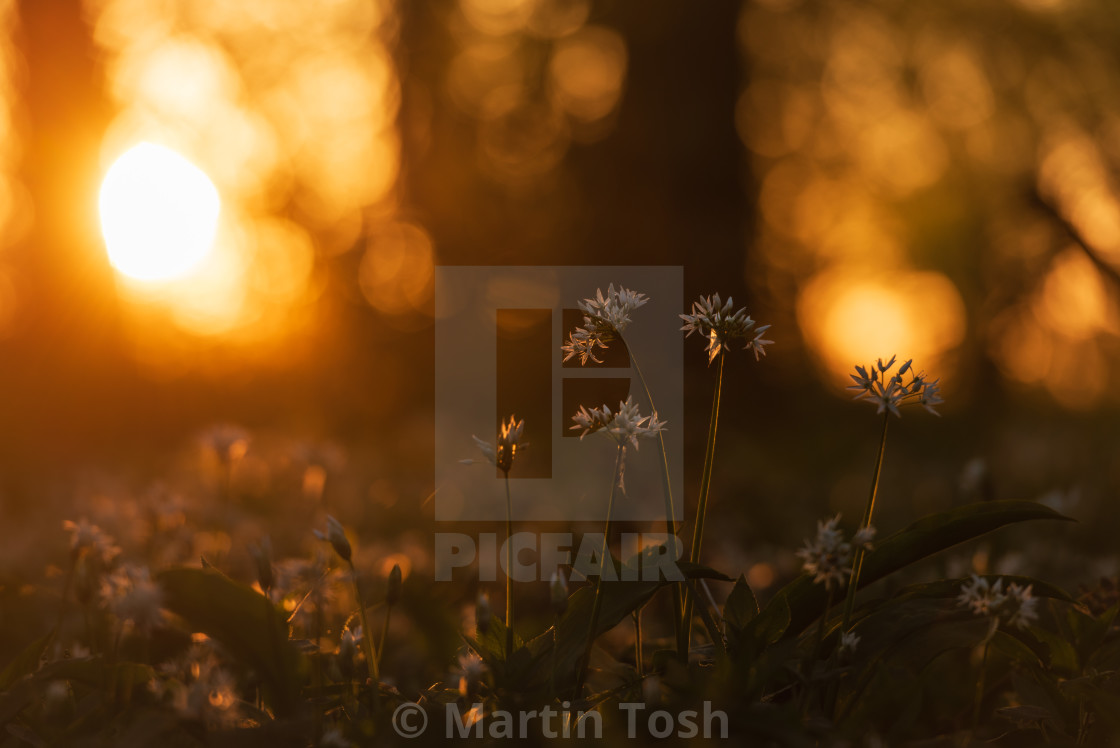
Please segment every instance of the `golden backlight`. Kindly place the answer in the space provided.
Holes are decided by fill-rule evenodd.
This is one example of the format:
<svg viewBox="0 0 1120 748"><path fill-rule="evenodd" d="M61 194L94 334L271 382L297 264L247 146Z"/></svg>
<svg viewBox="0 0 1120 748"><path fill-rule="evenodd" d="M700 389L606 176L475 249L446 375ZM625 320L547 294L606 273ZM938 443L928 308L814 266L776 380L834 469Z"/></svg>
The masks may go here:
<svg viewBox="0 0 1120 748"><path fill-rule="evenodd" d="M185 158L169 148L144 142L124 152L109 169L102 183L99 204L102 229L111 263L117 271L131 278L146 281L169 280L185 276L210 253L216 231L220 205L217 189L206 174Z"/></svg>

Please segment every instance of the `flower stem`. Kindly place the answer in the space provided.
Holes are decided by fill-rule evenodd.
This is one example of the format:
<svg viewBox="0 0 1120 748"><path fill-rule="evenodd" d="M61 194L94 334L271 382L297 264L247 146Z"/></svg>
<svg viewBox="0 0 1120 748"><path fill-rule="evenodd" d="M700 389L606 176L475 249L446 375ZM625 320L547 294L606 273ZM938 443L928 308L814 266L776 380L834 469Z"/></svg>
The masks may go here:
<svg viewBox="0 0 1120 748"><path fill-rule="evenodd" d="M513 531L512 506L508 471L505 471L505 482L507 506L506 532L507 536L506 547L506 615L505 619L506 635L505 655L507 660L512 656L514 643L513 620L513 590L512 581L513 558L512 539Z"/></svg>
<svg viewBox="0 0 1120 748"><path fill-rule="evenodd" d="M642 610L641 606L633 612L633 617L635 628L635 648L636 668L639 679L643 676L644 669L643 662L643 642L641 616Z"/></svg>
<svg viewBox="0 0 1120 748"><path fill-rule="evenodd" d="M379 672L379 664L372 645L372 630L369 625L366 608L360 587L357 572L352 560L348 561L359 607L359 613L363 631L362 641L364 646L369 676L371 680L371 687L372 693L371 700L375 710L378 696L380 679Z"/></svg>
<svg viewBox="0 0 1120 748"><path fill-rule="evenodd" d="M890 415L888 411L884 416L880 443L868 500L860 527L861 529L870 526L872 520L885 450L887 431ZM848 632L853 613L865 551L864 547L858 547L854 549L853 562L853 569L846 596L841 627L842 632Z"/></svg>
<svg viewBox="0 0 1120 748"><path fill-rule="evenodd" d="M616 462L612 477L600 559L600 566L595 588L595 593L585 649L579 669L574 695L577 699L582 691L586 677L592 648L596 635L603 594L603 578L608 558L610 554L609 541L612 519L613 501L621 469L625 448L624 444L619 444L617 448Z"/></svg>
<svg viewBox="0 0 1120 748"><path fill-rule="evenodd" d="M662 480L663 494L665 501L665 512L667 540L671 538L674 544L674 555L678 544L674 502L672 494L668 457L663 432L658 432L658 443L661 456L662 470L661 474ZM674 637L676 641L681 642L681 625L683 614L682 586L677 583L672 586L672 596L674 620ZM653 401L652 396L637 360L628 344L627 349L630 353L630 359L650 406L651 412L656 414L657 409Z"/></svg>
<svg viewBox="0 0 1120 748"><path fill-rule="evenodd" d="M387 633L389 627L392 607L392 604L386 601L386 611L384 623L381 633L376 655L376 661L378 672L385 649Z"/></svg>
<svg viewBox="0 0 1120 748"><path fill-rule="evenodd" d="M724 365L724 356L721 352L719 356L719 364L710 420L699 498L689 559L694 564L699 562L704 529L713 464L718 422ZM686 660L691 639L691 628L694 606L694 601L689 594L686 599L681 631L682 637L678 641L678 654Z"/></svg>
<svg viewBox="0 0 1120 748"><path fill-rule="evenodd" d="M993 618L991 624L989 631L983 642L983 651L981 662L980 671L977 680L974 705L973 722L974 728L979 726L980 722L983 697L985 689L986 673L988 656L991 642L998 628L998 618Z"/></svg>
<svg viewBox="0 0 1120 748"><path fill-rule="evenodd" d="M828 585L825 605L821 613L818 625L811 648L802 662L802 675L807 681L811 680L816 664L820 648L823 641L828 616L834 600L834 589ZM809 703L809 694L812 686L806 684L802 706L807 710Z"/></svg>

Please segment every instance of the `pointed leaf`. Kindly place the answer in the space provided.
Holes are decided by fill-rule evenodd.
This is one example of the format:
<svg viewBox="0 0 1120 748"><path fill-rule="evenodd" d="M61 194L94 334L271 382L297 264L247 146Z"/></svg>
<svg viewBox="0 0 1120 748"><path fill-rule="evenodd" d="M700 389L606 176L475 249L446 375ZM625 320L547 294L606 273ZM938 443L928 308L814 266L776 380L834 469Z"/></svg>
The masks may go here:
<svg viewBox="0 0 1120 748"><path fill-rule="evenodd" d="M204 633L222 643L230 653L255 670L265 683L267 695L277 713L287 713L295 708L299 689L297 650L288 642L288 625L271 601L251 588L227 577L214 569L177 568L164 571L157 578L165 593L165 607L182 617L194 630Z"/></svg>
<svg viewBox="0 0 1120 748"><path fill-rule="evenodd" d="M875 550L865 555L860 580L861 588L898 570L934 554L1009 524L1032 520L1072 520L1042 504L1023 501L995 501L969 504L922 518L900 531L877 541ZM797 635L819 615L826 598L825 590L806 575L802 575L782 588L775 596L786 598L791 612L791 622L786 635Z"/></svg>

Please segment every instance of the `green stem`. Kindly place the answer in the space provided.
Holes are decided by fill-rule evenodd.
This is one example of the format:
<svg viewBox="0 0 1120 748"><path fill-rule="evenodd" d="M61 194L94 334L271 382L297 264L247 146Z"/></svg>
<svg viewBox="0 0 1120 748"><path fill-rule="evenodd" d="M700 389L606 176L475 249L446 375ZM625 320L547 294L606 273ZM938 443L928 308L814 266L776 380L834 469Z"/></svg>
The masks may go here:
<svg viewBox="0 0 1120 748"><path fill-rule="evenodd" d="M506 635L506 656L507 660L512 656L514 643L513 620L513 589L512 582L513 558L512 539L513 531L512 506L508 471L505 471L505 482L507 505L506 531L507 535L506 548L506 615L505 619Z"/></svg>
<svg viewBox="0 0 1120 748"><path fill-rule="evenodd" d="M889 417L889 411L884 416L880 443L868 500L860 527L864 528L871 525L879 484L884 455ZM841 632L848 632L854 610L856 596L865 553L863 547L858 547L854 550L853 561L853 569L846 596L841 627Z"/></svg>
<svg viewBox="0 0 1120 748"><path fill-rule="evenodd" d="M992 640L998 628L998 618L993 618L989 632L983 643L983 651L980 670L977 681L975 696L973 719L974 728L979 726L980 722L982 705L985 687L987 663L990 646Z"/></svg>
<svg viewBox="0 0 1120 748"><path fill-rule="evenodd" d="M375 711L378 696L380 679L379 670L379 664L372 645L372 630L369 625L367 613L358 578L356 569L352 560L347 562L349 564L359 607L359 614L363 630L362 642L364 646L367 663L367 668L371 681L372 701Z"/></svg>
<svg viewBox="0 0 1120 748"><path fill-rule="evenodd" d="M674 554L677 546L675 508L672 493L668 459L663 432L658 432L658 442L661 456L662 470L661 474L663 491L665 502L666 528L667 540L671 538L674 544ZM681 585L675 583L672 587L674 638L678 643L678 647L681 640L681 622L683 614L683 602ZM652 413L657 412L652 396L637 360L628 344L627 349L630 353L630 360L645 394Z"/></svg>
<svg viewBox="0 0 1120 748"><path fill-rule="evenodd" d="M643 642L641 618L642 607L640 607L633 612L633 617L635 628L635 646L636 668L639 679L643 676L644 669L643 664Z"/></svg>
<svg viewBox="0 0 1120 748"><path fill-rule="evenodd" d="M689 560L695 564L699 562L707 509L709 492L714 459L714 454L717 431L724 366L724 354L720 352L716 385L714 393L698 504ZM686 600L682 626L682 640L678 642L681 656L686 658L691 638L691 627L695 600L689 595Z"/></svg>
<svg viewBox="0 0 1120 748"><path fill-rule="evenodd" d="M380 637L376 655L377 667L379 671L385 648L387 633L389 627L392 605L386 600L386 611L384 623Z"/></svg>
<svg viewBox="0 0 1120 748"><path fill-rule="evenodd" d="M802 674L807 681L811 680L816 664L824 636L828 615L834 601L834 591L832 587L828 586L825 606L821 614L818 625L811 648L802 662ZM804 692L803 708L808 708L811 685L807 683Z"/></svg>
<svg viewBox="0 0 1120 748"><path fill-rule="evenodd" d="M625 448L624 444L618 444L615 467L612 475L611 488L608 500L607 512L600 558L600 566L595 588L595 593L585 649L580 666L574 694L575 698L579 698L586 678L592 646L596 637L597 626L600 613L603 594L603 575L609 555L609 540L612 521L612 514L613 502L622 464Z"/></svg>

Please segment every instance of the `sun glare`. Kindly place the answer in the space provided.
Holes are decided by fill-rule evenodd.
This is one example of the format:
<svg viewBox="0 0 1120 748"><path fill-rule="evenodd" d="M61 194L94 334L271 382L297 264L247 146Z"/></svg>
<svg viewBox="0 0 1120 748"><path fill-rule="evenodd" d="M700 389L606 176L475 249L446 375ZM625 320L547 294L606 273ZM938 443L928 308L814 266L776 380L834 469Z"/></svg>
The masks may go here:
<svg viewBox="0 0 1120 748"><path fill-rule="evenodd" d="M220 207L219 195L214 185L204 172L178 153L165 147L145 142L132 148L119 157L106 174L101 187L99 205L102 228L110 261L116 270L130 278L146 281L170 280L187 274L209 254L214 239Z"/></svg>

